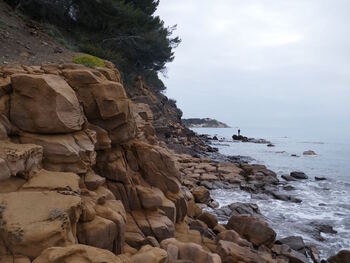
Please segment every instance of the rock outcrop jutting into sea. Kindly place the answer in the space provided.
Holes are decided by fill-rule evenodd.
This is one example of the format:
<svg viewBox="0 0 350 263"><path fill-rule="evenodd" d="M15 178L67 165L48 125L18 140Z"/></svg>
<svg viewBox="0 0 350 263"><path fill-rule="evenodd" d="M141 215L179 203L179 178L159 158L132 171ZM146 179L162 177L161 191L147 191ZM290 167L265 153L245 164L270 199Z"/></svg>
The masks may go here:
<svg viewBox="0 0 350 263"><path fill-rule="evenodd" d="M197 263L244 262L304 262L305 256L286 245L274 244L276 234L263 219L253 215L233 214L226 226L219 224L215 216L207 212L203 212L198 203L214 203L207 188L196 185L197 180L220 181L228 184L254 182L261 184L276 180L275 176L261 166L259 171L250 167L244 170L233 164L220 164L207 160L173 153L157 140L152 122L152 113L148 105L141 103L133 103L127 96L121 81L119 71L106 60L104 68L90 68L75 64L50 64L39 66L3 66L0 71L0 262L34 263L61 262L143 262L193 262Z"/></svg>

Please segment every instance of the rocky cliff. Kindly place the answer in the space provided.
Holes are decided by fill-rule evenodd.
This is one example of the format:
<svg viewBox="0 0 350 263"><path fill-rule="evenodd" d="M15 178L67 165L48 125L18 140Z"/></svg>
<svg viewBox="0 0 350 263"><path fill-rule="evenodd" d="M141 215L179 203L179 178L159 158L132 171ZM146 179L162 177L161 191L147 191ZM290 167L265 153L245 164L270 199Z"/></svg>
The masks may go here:
<svg viewBox="0 0 350 263"><path fill-rule="evenodd" d="M74 64L30 66L3 66L0 71L0 111L1 115L0 130L0 251L1 261L31 262L91 262L163 262L168 256L165 248L174 243L174 248L182 245L181 241L169 240L159 248L159 242L175 236L176 225L182 226L188 211L188 203L194 204L194 197L180 186L180 171L172 154L158 143L153 126L153 114L146 103L133 103L127 96L120 79L120 74L111 63L106 62L106 67L93 69ZM202 256L218 262L218 257L202 248L196 247ZM185 240L188 229L182 227ZM198 238L203 242L198 232Z"/></svg>
<svg viewBox="0 0 350 263"><path fill-rule="evenodd" d="M226 124L217 120L209 118L190 118L188 119L182 119L182 122L186 127L191 128L229 128L231 127Z"/></svg>
<svg viewBox="0 0 350 263"><path fill-rule="evenodd" d="M240 187L257 191L279 182L275 174L264 167L215 162L210 160L172 152L156 136L154 113L149 102L154 100L154 107L159 107L159 98L154 98L139 79L140 94L150 96L142 101L142 95L136 96L139 100L137 104L130 100L121 82L118 70L106 60L104 68L89 68L75 64L44 64L40 66L2 66L0 73L0 262L33 263L62 262L134 262L138 263L169 262L219 263L226 262L307 262L303 252L293 250L289 245L275 243L276 234L258 213L258 208L253 205L239 204L222 210L228 221L227 225L220 224L214 215L202 210L203 207L217 207L217 203L211 199L209 189L215 185L221 187Z"/></svg>

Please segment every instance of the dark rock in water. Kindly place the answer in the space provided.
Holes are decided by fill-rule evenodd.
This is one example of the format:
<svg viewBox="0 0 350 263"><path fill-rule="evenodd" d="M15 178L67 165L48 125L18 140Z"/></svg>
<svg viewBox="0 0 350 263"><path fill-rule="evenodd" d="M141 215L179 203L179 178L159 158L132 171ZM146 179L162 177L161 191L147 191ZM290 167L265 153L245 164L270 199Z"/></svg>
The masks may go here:
<svg viewBox="0 0 350 263"><path fill-rule="evenodd" d="M284 255L288 257L290 263L309 263L308 258L307 260L306 256L301 253L294 250L292 250L289 252L291 253Z"/></svg>
<svg viewBox="0 0 350 263"><path fill-rule="evenodd" d="M284 201L288 201L296 203L301 203L302 201L301 199L297 198L294 197L286 194L284 194L277 192L271 192L272 195L275 199Z"/></svg>
<svg viewBox="0 0 350 263"><path fill-rule="evenodd" d="M252 138L248 138L248 142L260 144L271 144L270 142L264 139L258 139Z"/></svg>
<svg viewBox="0 0 350 263"><path fill-rule="evenodd" d="M294 171L290 173L290 176L297 179L308 179L308 177L304 172L298 171Z"/></svg>
<svg viewBox="0 0 350 263"><path fill-rule="evenodd" d="M252 194L251 197L252 199L263 200L269 200L271 197L266 194Z"/></svg>
<svg viewBox="0 0 350 263"><path fill-rule="evenodd" d="M295 154L291 154L291 157L301 157Z"/></svg>
<svg viewBox="0 0 350 263"><path fill-rule="evenodd" d="M215 187L213 187L213 183L208 181L200 181L199 184L201 186L203 186L210 190L211 190Z"/></svg>
<svg viewBox="0 0 350 263"><path fill-rule="evenodd" d="M303 155L317 155L314 151L310 150L306 151L305 152L304 150Z"/></svg>
<svg viewBox="0 0 350 263"><path fill-rule="evenodd" d="M220 206L218 202L217 201L213 201L209 203L208 206L214 209L218 208Z"/></svg>
<svg viewBox="0 0 350 263"><path fill-rule="evenodd" d="M262 217L262 215L257 205L253 203L245 203L237 202L226 206L224 206L219 209L215 210L215 213L218 215L219 219L224 221L229 219L232 215L249 215L258 217Z"/></svg>
<svg viewBox="0 0 350 263"><path fill-rule="evenodd" d="M271 142L268 141L264 139L249 138L245 136L239 135L233 135L232 138L235 141L247 142L261 144L271 144L272 146Z"/></svg>
<svg viewBox="0 0 350 263"><path fill-rule="evenodd" d="M316 239L320 241L324 241L325 240L321 235L321 233L334 234L338 233L337 232L337 231L333 229L333 227L327 224L316 222L312 222L310 225L314 227L313 231L312 232L312 236Z"/></svg>
<svg viewBox="0 0 350 263"><path fill-rule="evenodd" d="M284 190L289 191L293 190L296 188L294 186L290 185L284 185L283 188Z"/></svg>
<svg viewBox="0 0 350 263"><path fill-rule="evenodd" d="M350 250L341 250L335 255L328 258L328 262L331 263L349 263L350 261Z"/></svg>
<svg viewBox="0 0 350 263"><path fill-rule="evenodd" d="M267 147L274 147L275 145L271 143L267 144Z"/></svg>
<svg viewBox="0 0 350 263"><path fill-rule="evenodd" d="M241 183L240 185L240 189L251 193L256 193L257 191L257 189L255 185L250 183Z"/></svg>
<svg viewBox="0 0 350 263"><path fill-rule="evenodd" d="M217 136L213 136L212 140L218 140Z"/></svg>
<svg viewBox="0 0 350 263"><path fill-rule="evenodd" d="M315 180L317 181L321 181L328 180L324 177L319 177L315 176Z"/></svg>
<svg viewBox="0 0 350 263"><path fill-rule="evenodd" d="M297 180L293 177L289 175L283 175L281 176L284 180L289 181L295 181Z"/></svg>
<svg viewBox="0 0 350 263"><path fill-rule="evenodd" d="M276 241L276 244L285 244L287 245L294 250L299 252L305 255L306 255L306 250L304 241L302 237L300 236L290 236Z"/></svg>
<svg viewBox="0 0 350 263"><path fill-rule="evenodd" d="M337 233L337 231L333 229L333 227L329 225L325 224L320 224L319 226L318 224L316 228L319 229L317 230L324 233L335 234Z"/></svg>
<svg viewBox="0 0 350 263"><path fill-rule="evenodd" d="M288 258L289 261L287 262L294 263L309 263L309 262L305 255L299 252L292 249L287 245L285 244L278 245L276 241L276 244L272 247L272 251L278 255L281 255Z"/></svg>
<svg viewBox="0 0 350 263"><path fill-rule="evenodd" d="M236 141L248 142L248 137L247 137L240 135L234 135L233 134L232 139Z"/></svg>

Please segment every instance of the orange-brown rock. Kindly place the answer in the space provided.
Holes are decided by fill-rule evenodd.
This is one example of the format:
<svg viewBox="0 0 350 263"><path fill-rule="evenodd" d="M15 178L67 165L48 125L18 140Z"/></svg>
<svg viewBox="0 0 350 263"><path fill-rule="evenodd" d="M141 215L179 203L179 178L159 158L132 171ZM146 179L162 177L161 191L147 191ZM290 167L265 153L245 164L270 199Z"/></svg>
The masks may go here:
<svg viewBox="0 0 350 263"><path fill-rule="evenodd" d="M63 193L80 194L79 181L79 176L73 173L69 173L48 171L43 169L31 173L31 176L26 183L22 186L21 191L58 191Z"/></svg>
<svg viewBox="0 0 350 263"><path fill-rule="evenodd" d="M97 215L104 218L109 220L115 223L116 227L116 236L114 244L114 251L117 255L123 252L123 246L125 241L126 221L126 213L123 205L120 200L107 200L103 205L99 205L99 204L95 206L95 210Z"/></svg>
<svg viewBox="0 0 350 263"><path fill-rule="evenodd" d="M221 261L220 257L216 254L208 252L201 247L200 245L193 243L187 243L181 242L175 239L176 238L171 238L169 239L163 240L161 243L161 247L165 250L167 250L168 246L171 245L177 247L178 251L178 258L176 259L183 260L187 260L196 263L221 263Z"/></svg>
<svg viewBox="0 0 350 263"><path fill-rule="evenodd" d="M82 112L77 98L73 90L61 77L54 75L41 75L19 74L11 75L12 86L14 91L11 97L11 106L10 110L11 120L17 127L27 132L40 133L64 133L77 131L81 130L84 120Z"/></svg>
<svg viewBox="0 0 350 263"><path fill-rule="evenodd" d="M0 249L0 255L13 254L19 254L28 256L32 259L40 255L43 250L52 246L66 246L76 243L76 227L81 211L81 201L80 197L69 195L65 195L54 192L26 192L23 191L4 194L0 194L0 214L2 230L0 232L0 243L4 244Z"/></svg>
<svg viewBox="0 0 350 263"><path fill-rule="evenodd" d="M165 194L169 191L173 193L178 193L180 190L180 184L178 179L180 176L174 160L166 149L156 146L152 146L146 143L135 141L129 145L131 150L136 158L137 163L139 168L144 173L142 173L144 180L152 186L156 187L163 191Z"/></svg>
<svg viewBox="0 0 350 263"><path fill-rule="evenodd" d="M131 263L133 262L129 256L125 255L121 255L117 256L110 251L97 248L79 244L63 247L52 247L47 249L43 251L41 255L36 258L33 262L34 263L88 263L86 262L93 263Z"/></svg>
<svg viewBox="0 0 350 263"><path fill-rule="evenodd" d="M204 222L208 225L208 227L213 229L216 225L217 225L218 221L215 215L212 214L208 212L204 212L198 217L196 218Z"/></svg>
<svg viewBox="0 0 350 263"><path fill-rule="evenodd" d="M82 131L70 134L54 135L44 135L29 133L20 133L20 143L34 143L43 147L44 158L43 161L43 166L48 170L79 173L84 173L88 171L93 164L94 166L96 159L96 153L94 149L95 140L93 131L86 130L88 131Z"/></svg>
<svg viewBox="0 0 350 263"><path fill-rule="evenodd" d="M17 255L13 255L9 256L0 256L0 262L3 263L31 263L30 259L28 257Z"/></svg>
<svg viewBox="0 0 350 263"><path fill-rule="evenodd" d="M24 178L28 178L31 171L39 169L41 162L43 154L43 150L41 146L32 144L18 144L12 143L8 141L0 141L0 181L10 178L10 176L14 176L18 175Z"/></svg>
<svg viewBox="0 0 350 263"><path fill-rule="evenodd" d="M167 260L168 256L166 251L160 248L149 246L151 245L145 245L134 255L132 257L133 262L136 263L163 263L167 262Z"/></svg>
<svg viewBox="0 0 350 263"><path fill-rule="evenodd" d="M237 244L234 243L229 241L220 240L218 243L217 249L217 253L219 254L221 258L223 263L237 263L241 262L250 263L267 263L267 261L266 261L257 254L257 252L247 247L242 247Z"/></svg>
<svg viewBox="0 0 350 263"><path fill-rule="evenodd" d="M225 230L217 235L216 240L216 242L219 242L221 240L227 241L235 243L240 246L253 248L252 247L252 244L246 240L240 237L240 236L236 231L232 230Z"/></svg>
<svg viewBox="0 0 350 263"><path fill-rule="evenodd" d="M116 225L113 221L97 216L91 221L87 222L83 222L78 225L77 238L78 236L79 243L113 251L115 241L117 236L117 232Z"/></svg>
<svg viewBox="0 0 350 263"><path fill-rule="evenodd" d="M198 186L192 190L192 193L194 197L196 202L201 203L207 203L209 202L211 198L210 197L210 193L208 189L203 186Z"/></svg>

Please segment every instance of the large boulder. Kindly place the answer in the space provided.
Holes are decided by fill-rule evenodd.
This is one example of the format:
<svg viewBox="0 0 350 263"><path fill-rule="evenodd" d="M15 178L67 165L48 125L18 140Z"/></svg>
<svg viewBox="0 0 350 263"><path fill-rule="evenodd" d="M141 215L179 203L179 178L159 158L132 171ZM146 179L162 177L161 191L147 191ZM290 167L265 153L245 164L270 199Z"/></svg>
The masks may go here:
<svg viewBox="0 0 350 263"><path fill-rule="evenodd" d="M265 263L266 261L257 254L257 252L250 248L246 247L239 246L239 245L229 241L220 240L218 243L217 248L217 252L220 256L222 260L223 263L236 263L240 262L255 263Z"/></svg>
<svg viewBox="0 0 350 263"><path fill-rule="evenodd" d="M21 191L4 194L0 194L0 245L0 254L19 254L27 256L32 259L40 255L43 250L49 247L56 246L64 246L71 245L76 243L76 227L81 211L81 201L80 197L54 192L24 192Z"/></svg>
<svg viewBox="0 0 350 263"><path fill-rule="evenodd" d="M89 263L125 263L132 263L131 258L125 255L121 255L117 256L111 252L107 250L101 249L85 245L77 244L65 247L51 247L43 251L41 255L36 258L33 263Z"/></svg>
<svg viewBox="0 0 350 263"><path fill-rule="evenodd" d="M212 229L217 225L218 221L216 216L208 212L204 212L196 219L198 219L202 221L208 225L208 227Z"/></svg>
<svg viewBox="0 0 350 263"><path fill-rule="evenodd" d="M268 247L274 243L276 237L276 233L273 229L269 227L267 223L261 219L253 216L245 215L234 215L228 220L227 228L235 230L239 235L245 238L255 245L257 246L264 245Z"/></svg>
<svg viewBox="0 0 350 263"><path fill-rule="evenodd" d="M232 230L225 230L223 231L217 235L216 240L216 242L219 242L221 240L232 242L240 246L247 247L252 247L252 244L246 240L240 237L240 236L236 231Z"/></svg>
<svg viewBox="0 0 350 263"><path fill-rule="evenodd" d="M296 179L308 179L308 177L304 172L298 171L294 171L290 173L290 176Z"/></svg>
<svg viewBox="0 0 350 263"><path fill-rule="evenodd" d="M181 242L177 240L174 238L168 238L170 239L163 240L161 243L161 247L165 250L167 250L169 246L175 246L178 250L178 258L176 259L190 261L194 263L221 263L221 259L220 259L219 255L206 251L203 247L197 244L193 243L187 243Z"/></svg>
<svg viewBox="0 0 350 263"><path fill-rule="evenodd" d="M95 133L89 130L86 130L70 134L54 135L44 135L28 133L20 133L20 139L21 143L34 143L43 147L44 158L43 163L44 168L55 171L79 173L85 173L89 170L91 166L95 164L96 158L96 153L94 148L95 138Z"/></svg>
<svg viewBox="0 0 350 263"><path fill-rule="evenodd" d="M283 244L287 245L292 249L301 253L306 254L306 247L303 238L300 236L290 236L285 238L277 240L276 243L277 244Z"/></svg>
<svg viewBox="0 0 350 263"><path fill-rule="evenodd" d="M11 76L13 91L11 98L11 105L10 112L11 122L21 129L28 132L49 134L50 133L67 133L81 130L84 122L83 114L80 107L78 100L72 88L60 76L46 74L42 75L20 74L16 74Z"/></svg>

